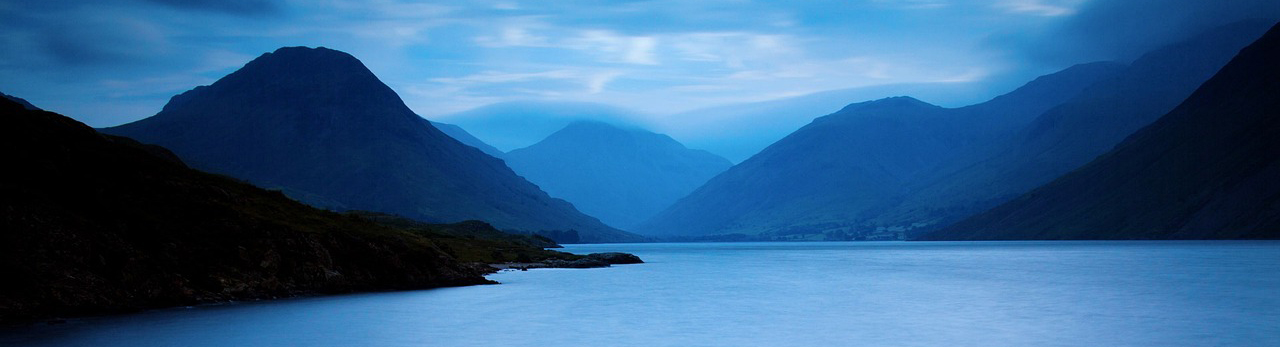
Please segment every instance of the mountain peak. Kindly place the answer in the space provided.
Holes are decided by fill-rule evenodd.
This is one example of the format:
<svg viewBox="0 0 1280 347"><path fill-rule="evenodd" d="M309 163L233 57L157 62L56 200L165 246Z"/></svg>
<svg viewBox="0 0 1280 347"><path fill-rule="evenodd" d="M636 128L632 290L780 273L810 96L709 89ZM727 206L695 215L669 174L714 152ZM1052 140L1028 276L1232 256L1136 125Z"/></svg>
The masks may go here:
<svg viewBox="0 0 1280 347"><path fill-rule="evenodd" d="M606 122L595 120L575 120L556 133L565 132L617 133L647 133L649 132L632 126L622 126Z"/></svg>
<svg viewBox="0 0 1280 347"><path fill-rule="evenodd" d="M320 46L314 48L303 46L293 46L289 47L282 47L272 52L265 53L260 56L249 63L271 61L286 61L290 62L311 61L324 61L354 63L359 63L358 59L348 53Z"/></svg>
<svg viewBox="0 0 1280 347"><path fill-rule="evenodd" d="M252 105L291 108L284 104L307 105L328 105L327 109L295 109L295 121L339 121L373 117L405 127L418 120L394 91L384 84L358 59L347 53L323 47L283 47L255 58L239 69L207 86L201 86L172 97L161 113L162 116L182 112L163 112L198 107L214 107L220 109Z"/></svg>
<svg viewBox="0 0 1280 347"><path fill-rule="evenodd" d="M705 151L690 149L668 136L631 126L621 126L599 121L574 121L541 141L530 146L510 151L505 158L510 167L554 196L566 199L585 212L613 226L627 228L656 213L685 195L710 178L731 166L729 161Z"/></svg>
<svg viewBox="0 0 1280 347"><path fill-rule="evenodd" d="M893 109L932 108L940 109L942 107L925 102L909 96L894 96L875 100L856 103L851 104L843 108L838 112L855 111L872 111Z"/></svg>
<svg viewBox="0 0 1280 347"><path fill-rule="evenodd" d="M484 220L500 228L529 231L577 229L583 241L633 241L641 238L609 227L575 209L571 204L551 197L510 170L503 162L451 138L409 109L397 95L352 55L325 48L285 47L256 58L238 70L205 87L199 87L173 98L163 111L152 117L102 131L127 136L168 147L195 167L243 179L254 184L279 189L306 202L337 210L355 209L391 213L428 221Z"/></svg>
<svg viewBox="0 0 1280 347"><path fill-rule="evenodd" d="M302 78L317 80L334 80L355 78L377 80L376 76L356 58L348 53L323 47L310 48L306 47L282 47L273 52L265 53L251 61L238 71L228 76L224 80L233 78L239 75L251 75L258 74L270 77L279 78L283 77L295 82L302 82Z"/></svg>

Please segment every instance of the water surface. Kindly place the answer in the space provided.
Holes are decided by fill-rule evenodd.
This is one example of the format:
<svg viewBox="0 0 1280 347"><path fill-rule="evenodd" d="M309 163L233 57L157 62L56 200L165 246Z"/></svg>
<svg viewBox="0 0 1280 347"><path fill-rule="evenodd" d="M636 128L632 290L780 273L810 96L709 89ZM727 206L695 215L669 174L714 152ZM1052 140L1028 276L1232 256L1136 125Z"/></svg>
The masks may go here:
<svg viewBox="0 0 1280 347"><path fill-rule="evenodd" d="M0 329L0 344L33 346L747 346L1280 346L1280 242L1218 242L889 242L729 243L575 245L566 250L577 253L611 251L635 252L649 263L601 269L545 269L491 275L502 285L322 297L153 311L138 314L73 320L66 324Z"/></svg>

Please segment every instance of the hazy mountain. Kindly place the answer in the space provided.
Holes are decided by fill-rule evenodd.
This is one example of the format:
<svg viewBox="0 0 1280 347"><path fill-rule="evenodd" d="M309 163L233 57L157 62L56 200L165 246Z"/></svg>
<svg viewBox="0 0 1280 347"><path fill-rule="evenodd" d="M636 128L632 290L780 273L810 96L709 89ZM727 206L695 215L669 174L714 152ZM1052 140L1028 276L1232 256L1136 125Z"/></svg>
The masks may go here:
<svg viewBox="0 0 1280 347"><path fill-rule="evenodd" d="M577 230L585 242L630 241L639 237L612 228L577 211L571 204L551 197L510 170L501 160L493 158L440 132L407 108L397 95L351 55L324 48L289 47L265 54L209 86L202 86L173 97L158 115L103 131L169 147L195 167L240 178L260 186L279 189L296 198L321 207L387 212L427 221L484 220L502 229L537 230Z"/></svg>
<svg viewBox="0 0 1280 347"><path fill-rule="evenodd" d="M979 160L995 151L995 146L1045 110L1068 99L1094 83L1115 73L1120 66L1111 62L1078 65L1044 77L990 101L960 109L945 109L905 96L850 105L834 114L820 118L717 177L639 227L636 232L674 236L739 233L751 236L825 238L834 233L842 234L834 238L866 233L867 221L910 194L915 186L930 181L949 169Z"/></svg>
<svg viewBox="0 0 1280 347"><path fill-rule="evenodd" d="M430 122L431 125L447 135L466 145L474 147L491 156L498 158L502 158L505 153L473 136L462 128L456 125L437 122Z"/></svg>
<svg viewBox="0 0 1280 347"><path fill-rule="evenodd" d="M485 142L503 151L508 151L529 146L543 139L573 122L583 120L592 120L626 126L635 125L636 113L617 107L595 103L573 102L515 101L492 104L462 112L434 117L431 119L458 125Z"/></svg>
<svg viewBox="0 0 1280 347"><path fill-rule="evenodd" d="M465 266L420 236L306 206L281 195L224 177L189 169L169 151L121 137L103 135L72 119L48 112L25 110L22 105L0 98L0 148L7 165L0 175L0 265L6 285L0 287L0 324L42 318L231 300L262 299L300 294L420 288L485 283L482 270Z"/></svg>
<svg viewBox="0 0 1280 347"><path fill-rule="evenodd" d="M552 195L569 201L585 213L599 218L607 224L624 229L628 228L660 211L732 165L725 159L705 151L690 149L667 136L639 129L626 129L595 121L577 121L529 147L514 150L507 154L506 161L514 170Z"/></svg>
<svg viewBox="0 0 1280 347"><path fill-rule="evenodd" d="M984 87L971 83L935 83L931 84L900 84L863 87L834 90L772 100L724 105L683 112L665 117L662 123L663 130L687 145L721 155L736 163L744 160L820 116L840 109L852 100L871 100L900 95L912 95L920 99L947 105L964 105L961 100L971 100L988 91Z"/></svg>
<svg viewBox="0 0 1280 347"><path fill-rule="evenodd" d="M1005 149L989 159L956 171L915 190L904 202L884 212L873 221L882 225L924 224L925 229L940 227L998 205L1083 165L1113 147L1130 134L1168 112L1229 61L1233 55L1264 32L1270 23L1250 21L1217 28L1185 41L1166 46L1144 55L1119 74L1093 85L1074 98L1044 113L1007 143L997 145Z"/></svg>
<svg viewBox="0 0 1280 347"><path fill-rule="evenodd" d="M1280 238L1280 97L1280 26L1275 27L1258 41L1249 46L1171 112L1124 140L1114 149L1081 168L1008 203L927 236L928 239L1175 239Z"/></svg>
<svg viewBox="0 0 1280 347"><path fill-rule="evenodd" d="M715 178L635 230L655 235L700 235L733 234L760 235L766 238L787 237L819 238L860 233L868 227L865 221L907 196L913 187L936 177L941 172L984 157L993 151L993 146L1045 110L1069 98L1095 82L1116 72L1119 66L1110 62L1079 65L1038 79L1012 92L982 104L956 109L941 108L909 97L898 97L849 105L838 112L818 119Z"/></svg>

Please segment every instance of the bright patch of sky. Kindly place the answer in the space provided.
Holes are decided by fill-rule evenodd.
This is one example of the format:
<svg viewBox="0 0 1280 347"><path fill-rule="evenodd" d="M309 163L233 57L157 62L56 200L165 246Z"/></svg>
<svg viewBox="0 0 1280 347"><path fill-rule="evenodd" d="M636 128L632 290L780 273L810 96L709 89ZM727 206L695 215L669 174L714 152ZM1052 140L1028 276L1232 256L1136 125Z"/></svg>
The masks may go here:
<svg viewBox="0 0 1280 347"><path fill-rule="evenodd" d="M905 83L980 83L1009 87L1072 64L1101 59L1130 59L1134 53L1088 46L1088 35L1114 35L1104 30L1083 30L1110 23L1082 21L1078 18L1102 18L1143 6L1178 7L1166 1L1006 0L978 1L945 0L779 1L736 0L564 1L504 0L459 1L337 0L19 0L0 3L0 90L96 126L111 126L156 114L171 95L214 81L261 54L283 46L324 46L352 53L398 93L413 110L428 117L514 100L591 102L609 104L655 117L718 105L765 100L835 89ZM1151 32L1169 32L1169 27L1217 24L1244 15L1275 14L1275 1L1243 1L1217 6L1214 21L1198 21L1158 11L1165 17L1133 20L1162 28ZM1215 2L1173 1L1194 12Z"/></svg>

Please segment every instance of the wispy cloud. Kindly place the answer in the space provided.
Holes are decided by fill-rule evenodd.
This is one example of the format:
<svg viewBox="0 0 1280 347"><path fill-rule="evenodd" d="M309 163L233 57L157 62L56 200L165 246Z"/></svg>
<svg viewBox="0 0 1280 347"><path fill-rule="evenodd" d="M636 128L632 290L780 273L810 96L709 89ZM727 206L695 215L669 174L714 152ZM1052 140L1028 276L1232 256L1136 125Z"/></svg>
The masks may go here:
<svg viewBox="0 0 1280 347"><path fill-rule="evenodd" d="M941 9L950 6L950 1L944 0L873 0L873 2L887 7L900 9L917 10L926 10Z"/></svg>
<svg viewBox="0 0 1280 347"><path fill-rule="evenodd" d="M826 90L889 84L1020 79L1083 61L1117 57L1142 48L1151 37L1246 16L1268 16L1280 13L1276 0L1199 1L1195 0L894 0L838 1L728 0L564 1L482 0L464 2L440 0L138 0L116 1L69 0L0 2L0 81L0 90L36 101L55 110L87 110L78 116L98 126L117 124L150 115L137 109L162 106L170 93L211 81L257 56L281 46L326 46L355 54L421 114L441 114L495 102L526 99L603 102L660 114L733 102L750 101ZM1073 50L1044 49L1042 43Z"/></svg>
<svg viewBox="0 0 1280 347"><path fill-rule="evenodd" d="M1077 8L1085 2L1082 0L1002 0L992 6L1013 13L1026 14L1051 17L1071 15L1077 13Z"/></svg>

